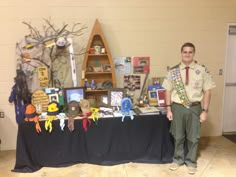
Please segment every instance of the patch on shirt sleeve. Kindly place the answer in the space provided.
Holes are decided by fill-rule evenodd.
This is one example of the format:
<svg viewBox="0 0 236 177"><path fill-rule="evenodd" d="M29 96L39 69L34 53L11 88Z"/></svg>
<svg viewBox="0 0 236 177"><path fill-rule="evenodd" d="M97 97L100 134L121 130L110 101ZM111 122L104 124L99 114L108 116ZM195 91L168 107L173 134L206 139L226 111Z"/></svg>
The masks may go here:
<svg viewBox="0 0 236 177"><path fill-rule="evenodd" d="M198 76L201 72L198 68L195 72Z"/></svg>

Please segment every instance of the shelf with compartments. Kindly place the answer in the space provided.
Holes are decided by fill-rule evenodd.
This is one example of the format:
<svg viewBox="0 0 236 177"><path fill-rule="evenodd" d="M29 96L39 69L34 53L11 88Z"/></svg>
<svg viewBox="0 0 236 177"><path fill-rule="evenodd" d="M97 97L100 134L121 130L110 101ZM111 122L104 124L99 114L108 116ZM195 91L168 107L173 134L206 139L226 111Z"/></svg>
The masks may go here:
<svg viewBox="0 0 236 177"><path fill-rule="evenodd" d="M101 97L108 95L108 91L109 87L112 88L116 88L116 83L115 70L112 57L106 40L99 22L96 18L96 20L90 35L86 50L87 51L84 56L84 59L82 67L82 76L81 85L85 87L86 89L86 83L85 85L86 80L90 85L93 79L98 87L92 89L90 88L85 90L86 94L86 98L89 99L91 98L96 100L97 103L99 103L101 99ZM106 87L102 87L105 85L106 83Z"/></svg>

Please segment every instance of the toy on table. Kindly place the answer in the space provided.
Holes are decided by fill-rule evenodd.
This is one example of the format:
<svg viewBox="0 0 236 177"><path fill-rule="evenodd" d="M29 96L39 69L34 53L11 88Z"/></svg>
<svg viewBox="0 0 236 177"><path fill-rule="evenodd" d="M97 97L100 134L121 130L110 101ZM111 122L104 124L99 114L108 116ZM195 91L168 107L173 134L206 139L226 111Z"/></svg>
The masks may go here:
<svg viewBox="0 0 236 177"><path fill-rule="evenodd" d="M27 121L31 122L35 122L35 128L38 133L42 132L41 131L41 128L39 122L39 117L36 113L36 109L35 108L32 104L28 104L26 107L25 113L25 117L24 120Z"/></svg>
<svg viewBox="0 0 236 177"><path fill-rule="evenodd" d="M53 102L49 103L46 117L45 126L46 131L49 131L51 134L53 126L52 125L52 121L55 120L56 120L57 116L59 113L59 104L56 102Z"/></svg>
<svg viewBox="0 0 236 177"><path fill-rule="evenodd" d="M130 98L126 97L127 98L123 98L121 102L121 108L122 118L122 122L123 122L125 117L127 116L131 116L130 117L132 121L134 119L133 112L131 109L132 109L132 103Z"/></svg>
<svg viewBox="0 0 236 177"><path fill-rule="evenodd" d="M74 130L74 118L79 115L80 109L80 107L79 102L72 100L74 101L71 101L69 102L67 107L68 107L66 115L68 118L68 127L71 132Z"/></svg>
<svg viewBox="0 0 236 177"><path fill-rule="evenodd" d="M92 114L90 107L90 104L88 100L84 99L82 99L79 104L82 111L82 113L83 114L79 115L82 119L82 122L84 130L86 131L88 130L88 126L92 125L91 124L91 122L89 118Z"/></svg>

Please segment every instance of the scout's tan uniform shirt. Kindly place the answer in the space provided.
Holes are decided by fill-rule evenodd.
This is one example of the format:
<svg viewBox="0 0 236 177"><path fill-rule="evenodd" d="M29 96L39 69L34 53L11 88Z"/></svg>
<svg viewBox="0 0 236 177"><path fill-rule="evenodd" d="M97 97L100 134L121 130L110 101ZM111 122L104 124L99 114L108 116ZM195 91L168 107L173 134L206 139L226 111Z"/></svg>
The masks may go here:
<svg viewBox="0 0 236 177"><path fill-rule="evenodd" d="M190 84L186 85L185 84L186 79L185 68L187 66L182 63L180 63L179 68L180 66L180 71L182 79L188 98L190 102L198 102L202 101L203 97L203 91L205 91L211 89L215 87L215 83L212 81L212 77L210 75L206 70L206 68L194 62L192 62L189 66L189 83ZM181 102L176 90L173 90L173 85L170 70L165 78L162 86L167 90L172 91L171 98L172 102L181 103Z"/></svg>

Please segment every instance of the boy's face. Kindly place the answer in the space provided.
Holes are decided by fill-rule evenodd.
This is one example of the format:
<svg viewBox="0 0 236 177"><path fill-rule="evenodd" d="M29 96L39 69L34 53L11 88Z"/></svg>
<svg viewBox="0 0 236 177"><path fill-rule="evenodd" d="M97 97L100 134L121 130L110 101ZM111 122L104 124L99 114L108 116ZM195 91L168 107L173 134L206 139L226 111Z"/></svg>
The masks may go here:
<svg viewBox="0 0 236 177"><path fill-rule="evenodd" d="M190 64L193 60L194 56L195 52L194 54L194 49L191 47L184 47L181 53L182 58L182 62L186 64Z"/></svg>

